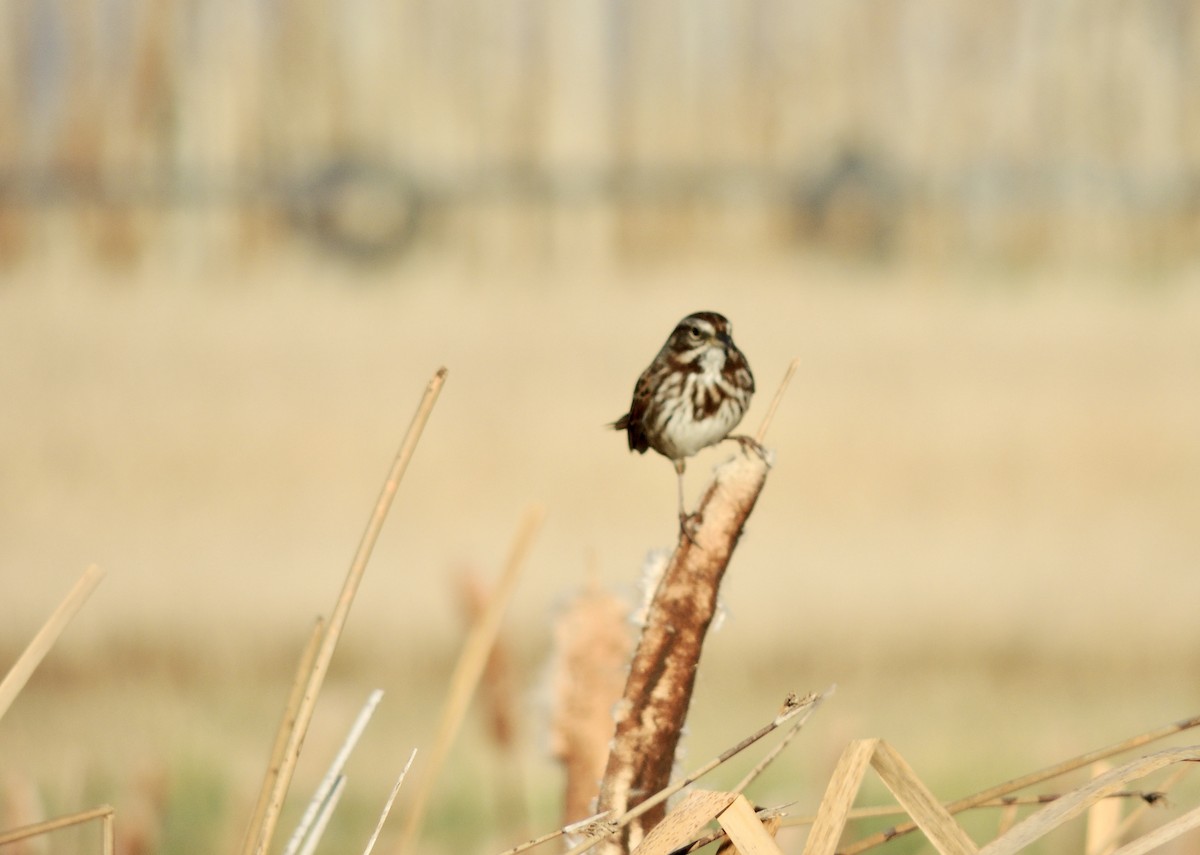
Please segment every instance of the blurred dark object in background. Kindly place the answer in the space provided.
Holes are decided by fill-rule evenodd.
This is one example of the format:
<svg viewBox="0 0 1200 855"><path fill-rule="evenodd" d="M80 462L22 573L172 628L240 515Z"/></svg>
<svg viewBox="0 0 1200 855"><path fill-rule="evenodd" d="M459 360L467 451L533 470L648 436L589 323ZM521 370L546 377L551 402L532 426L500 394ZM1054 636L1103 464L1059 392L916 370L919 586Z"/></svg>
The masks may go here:
<svg viewBox="0 0 1200 855"><path fill-rule="evenodd" d="M76 239L86 255L120 266L152 252L247 258L301 235L309 246L360 262L385 262L419 251L577 259L581 253L632 260L684 252L815 252L866 260L977 260L1005 265L1055 262L1175 267L1195 261L1200 238L1200 101L1195 97L1200 8L1188 3L1100 5L1081 0L1027 0L997 5L908 0L886 5L757 1L735 4L531 3L298 0L294 3L127 0L45 0L0 8L0 230L0 266Z"/></svg>

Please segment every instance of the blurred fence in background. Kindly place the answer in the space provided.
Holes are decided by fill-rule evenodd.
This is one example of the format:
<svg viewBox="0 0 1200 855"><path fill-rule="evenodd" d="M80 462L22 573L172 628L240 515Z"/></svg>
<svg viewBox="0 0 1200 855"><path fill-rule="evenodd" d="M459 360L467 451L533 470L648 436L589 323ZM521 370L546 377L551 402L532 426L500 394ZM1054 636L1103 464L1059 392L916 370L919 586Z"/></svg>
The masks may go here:
<svg viewBox="0 0 1200 855"><path fill-rule="evenodd" d="M454 0L8 0L0 11L0 264L76 239L89 256L119 264L190 242L241 258L301 237L354 258L387 259L426 247L479 255L639 257L698 248L756 252L805 248L865 257L980 258L1008 263L1085 259L1136 265L1194 261L1200 244L1200 5L1190 0L1133 3L1060 0L846 2L842 0Z"/></svg>

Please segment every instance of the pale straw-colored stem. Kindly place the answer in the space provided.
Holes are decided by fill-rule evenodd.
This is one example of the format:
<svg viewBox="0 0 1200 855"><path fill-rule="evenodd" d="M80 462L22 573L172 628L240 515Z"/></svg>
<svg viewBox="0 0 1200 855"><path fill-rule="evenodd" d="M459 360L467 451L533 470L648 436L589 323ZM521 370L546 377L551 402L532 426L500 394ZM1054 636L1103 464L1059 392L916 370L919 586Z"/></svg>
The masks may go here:
<svg viewBox="0 0 1200 855"><path fill-rule="evenodd" d="M440 368L431 379L420 402L379 496L348 572L340 595L330 618L329 627L324 635L298 708L295 724L290 733L279 772L255 839L254 855L265 855L270 844L318 696L367 564L402 478L446 378L446 368Z"/></svg>
<svg viewBox="0 0 1200 855"><path fill-rule="evenodd" d="M305 812L284 849L284 855L296 855L309 837L310 828L327 802L331 791L343 777L342 773L347 761L384 694L382 690L377 689L372 692L349 731L343 744L317 788Z"/></svg>
<svg viewBox="0 0 1200 855"><path fill-rule="evenodd" d="M73 814L39 822L6 831L0 833L0 846L51 833L61 829L85 823L100 818L107 828L111 828L111 818L114 813L114 807L107 805L103 805L98 807Z"/></svg>
<svg viewBox="0 0 1200 855"><path fill-rule="evenodd" d="M408 819L395 852L399 855L411 848L419 833L436 778L457 735L471 699L483 674L507 607L525 560L545 513L541 506L533 506L528 510L515 538L503 573L483 613L468 634L451 679L447 699L440 719L429 762L409 810Z"/></svg>
<svg viewBox="0 0 1200 855"><path fill-rule="evenodd" d="M34 637L0 683L0 718L1 720L32 674L66 627L105 575L97 565L91 565L85 571L62 602Z"/></svg>
<svg viewBox="0 0 1200 855"><path fill-rule="evenodd" d="M766 413L755 436L755 441L761 444L764 439L787 388L800 362L799 358L794 358L790 363L769 405Z"/></svg>
<svg viewBox="0 0 1200 855"><path fill-rule="evenodd" d="M1196 767L1192 764L1183 764L1162 782L1157 794L1158 798L1152 800L1140 793L1131 794L1142 796L1142 802L1125 816L1107 839L1102 841L1095 850L1102 855L1108 855L1117 849L1118 845L1151 807L1165 797L1168 792ZM1132 795L1123 791L1118 793L1111 794L1109 798Z"/></svg>
<svg viewBox="0 0 1200 855"><path fill-rule="evenodd" d="M1200 725L1200 715L1167 725L1108 746L1019 777L946 805L946 810L953 814L1084 767L1101 760ZM855 855L917 828L915 822L906 822L902 824L866 837L840 850L841 855Z"/></svg>
<svg viewBox="0 0 1200 855"><path fill-rule="evenodd" d="M318 807L314 822L297 855L313 855L336 808L344 791L346 780L345 775L338 775Z"/></svg>
<svg viewBox="0 0 1200 855"><path fill-rule="evenodd" d="M784 736L747 774L735 787L732 792L741 794L786 748L803 727L811 713L814 705L788 729ZM833 694L836 689L836 683L822 692L819 698L823 699Z"/></svg>
<svg viewBox="0 0 1200 855"><path fill-rule="evenodd" d="M1046 805L1062 797L1061 793L1050 793L1027 796L1010 796L986 801L963 810L997 809L1014 808ZM848 820L854 820L906 815L905 810L898 805L879 805L851 809L846 815ZM1143 807L1149 807L1151 801L1156 801L1163 794L1157 791L1124 790L1105 795L1106 799L1117 799L1140 800ZM817 819L816 815L784 818L783 825L789 827L799 827L813 824ZM1182 767L1180 771L1187 771L1188 767Z"/></svg>
<svg viewBox="0 0 1200 855"><path fill-rule="evenodd" d="M247 827L241 850L242 855L251 855L256 841L257 831L261 826L265 812L279 774L291 731L294 727L297 713L323 634L325 623L323 618L318 617L299 661L284 712L279 724L267 768L251 820Z"/></svg>
<svg viewBox="0 0 1200 855"><path fill-rule="evenodd" d="M391 791L371 836L366 845L363 855L370 855L376 843L402 785L417 754L417 749L414 748Z"/></svg>

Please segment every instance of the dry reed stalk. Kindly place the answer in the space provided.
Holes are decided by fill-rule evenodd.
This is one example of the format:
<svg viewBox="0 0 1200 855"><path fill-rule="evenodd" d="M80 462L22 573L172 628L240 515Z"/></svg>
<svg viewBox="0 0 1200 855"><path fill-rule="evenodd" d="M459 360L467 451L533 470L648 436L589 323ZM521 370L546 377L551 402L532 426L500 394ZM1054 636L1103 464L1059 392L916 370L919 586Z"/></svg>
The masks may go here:
<svg viewBox="0 0 1200 855"><path fill-rule="evenodd" d="M715 842L720 842L717 851L717 855L735 855L737 849L731 843L727 833L722 827L718 829L695 839L685 848L676 851L673 855L683 855L697 851ZM779 828L784 826L783 816L788 805L772 808L757 808L755 814L769 834L774 838Z"/></svg>
<svg viewBox="0 0 1200 855"><path fill-rule="evenodd" d="M1087 784L1060 796L980 849L952 819L950 807L939 804L900 755L887 743L876 738L853 741L843 753L827 788L804 850L805 855L833 855L868 765L873 766L880 778L941 855L1013 855L1051 831L1086 811L1100 800L1125 793L1124 784L1174 763L1200 761L1200 746L1169 749L1145 756L1098 776ZM1172 839L1200 823L1200 818L1181 817L1168 832L1152 832L1156 840Z"/></svg>
<svg viewBox="0 0 1200 855"><path fill-rule="evenodd" d="M376 843L401 787L417 754L417 749L414 748L391 791L385 803L373 832L366 845L363 855L370 855Z"/></svg>
<svg viewBox="0 0 1200 855"><path fill-rule="evenodd" d="M314 835L319 838L320 833L313 825L325 811L330 810L331 793L344 779L343 770L361 735L383 696L383 691L376 689L370 695L350 729L342 745L319 784L305 812L284 849L284 855L294 855L308 847L308 842Z"/></svg>
<svg viewBox="0 0 1200 855"><path fill-rule="evenodd" d="M250 855L256 840L256 830L260 827L277 778L280 772L289 736L295 725L297 713L323 634L325 623L323 618L318 617L300 659L277 732L251 821L248 825L241 850L244 855Z"/></svg>
<svg viewBox="0 0 1200 855"><path fill-rule="evenodd" d="M998 837L1009 831L1015 824L1017 820L1019 811L1019 806L1015 804L1008 804L1003 807L997 826L996 836Z"/></svg>
<svg viewBox="0 0 1200 855"><path fill-rule="evenodd" d="M265 811L253 835L255 855L265 855L270 843L324 679L367 564L397 489L446 378L446 368L439 368L429 382L400 447L360 542L320 645L302 695Z"/></svg>
<svg viewBox="0 0 1200 855"><path fill-rule="evenodd" d="M800 719L786 732L784 736L747 774L734 788L733 792L741 794L781 754L800 731L806 719ZM826 689L822 696L828 697L836 688L836 684Z"/></svg>
<svg viewBox="0 0 1200 855"><path fill-rule="evenodd" d="M786 699L782 710L772 721L680 780L651 795L636 806L615 818L590 829L590 833L583 842L569 850L568 855L578 855L603 843L649 811L656 809L674 795L785 724L798 717L800 722L804 722L832 690L821 693L810 694L801 699L793 694Z"/></svg>
<svg viewBox="0 0 1200 855"><path fill-rule="evenodd" d="M874 743L868 740L854 740L840 755L819 806L805 849L805 855L819 855L833 852L842 834L855 798L874 750Z"/></svg>
<svg viewBox="0 0 1200 855"><path fill-rule="evenodd" d="M0 846L51 833L69 827L86 823L97 819L101 820L103 836L103 844L105 855L111 855L113 849L112 828L113 806L102 805L95 808L25 826L0 833Z"/></svg>
<svg viewBox="0 0 1200 855"><path fill-rule="evenodd" d="M744 795L739 794L729 807L718 816L717 820L729 837L729 845L720 847L718 854L724 852L728 855L782 855L782 852L774 840L774 834L778 827L778 818L774 817L765 822L761 820Z"/></svg>
<svg viewBox="0 0 1200 855"><path fill-rule="evenodd" d="M886 742L880 741L871 760L872 765L881 779L942 855L973 855L976 851L975 845L949 813L920 780L912 769L896 750Z"/></svg>
<svg viewBox="0 0 1200 855"><path fill-rule="evenodd" d="M1087 784L1072 791L1019 823L1003 836L979 849L979 855L1013 855L1054 829L1084 812L1099 799L1123 788L1128 781L1137 779L1174 763L1200 761L1200 745L1162 750L1134 760L1099 776ZM1171 833L1176 836L1190 830L1196 820L1180 823L1177 819ZM1154 835L1161 840L1160 829ZM1126 849L1139 841L1133 841Z"/></svg>
<svg viewBox="0 0 1200 855"><path fill-rule="evenodd" d="M697 790L692 792L657 825L634 851L633 855L675 855L686 852L692 852L719 840L725 841L718 847L718 855L782 855L773 838L779 827L779 816L761 816L743 795L735 792L716 792ZM699 836L699 832L712 821L718 822L719 830L715 833Z"/></svg>
<svg viewBox="0 0 1200 855"><path fill-rule="evenodd" d="M850 808L861 786L868 766L872 767L903 808L942 855L971 855L977 851L973 843L895 749L883 740L872 738L855 740L844 750L822 800L805 849L806 855L832 855L843 832Z"/></svg>
<svg viewBox="0 0 1200 855"><path fill-rule="evenodd" d="M755 441L761 445L772 422L786 390L799 365L799 358L794 358L790 362L780 383L769 405L766 413L755 436Z"/></svg>
<svg viewBox="0 0 1200 855"><path fill-rule="evenodd" d="M873 767L881 780L934 846L943 855L975 855L976 847L946 809L932 794L898 752L882 739L871 738L852 741L842 754L822 800L805 848L805 855L833 855L844 829L851 805L861 786L868 766Z"/></svg>
<svg viewBox="0 0 1200 855"><path fill-rule="evenodd" d="M769 465L760 445L751 450L744 442L736 456L717 467L696 514L697 524L691 536L682 534L651 602L621 700L615 712L615 734L601 786L598 808L625 814L651 794L666 788L690 703L703 642L715 612L719 587L744 526L764 485ZM619 840L605 845L606 853L627 853L665 816L665 806L659 804L625 828ZM764 437L779 401L797 363L793 359L758 433L755 444Z"/></svg>
<svg viewBox="0 0 1200 855"><path fill-rule="evenodd" d="M631 855L667 855L689 844L705 826L730 807L737 797L736 793L702 790L693 790L687 794L677 806L649 831L633 851Z"/></svg>
<svg viewBox="0 0 1200 855"><path fill-rule="evenodd" d="M1113 855L1144 855L1200 826L1200 807L1198 807L1113 852Z"/></svg>
<svg viewBox="0 0 1200 855"><path fill-rule="evenodd" d="M1119 842L1132 828L1136 823L1153 805L1161 803L1167 793L1195 767L1189 764L1182 765L1171 774L1163 783L1153 799L1143 797L1142 803L1129 813L1114 830L1110 838L1103 841L1096 847L1096 851L1102 855L1112 855L1117 848Z"/></svg>
<svg viewBox="0 0 1200 855"><path fill-rule="evenodd" d="M671 786L656 794L623 816L613 819L610 811L590 816L505 851L502 855L515 855L564 835L581 835L585 840L570 850L569 855L576 855L600 844L603 840L619 831L622 826L653 805L662 803L673 795L721 765L794 718L796 722L785 741L790 740L824 698L834 691L832 686L823 693L814 694L800 700L794 695L789 696L778 716L771 722ZM721 831L706 838L693 842L688 852L725 836ZM762 820L772 820L772 825L777 825L779 809L762 812ZM739 793L729 793L730 800Z"/></svg>
<svg viewBox="0 0 1200 855"><path fill-rule="evenodd" d="M412 803L401 838L395 850L398 855L408 850L418 836L434 783L457 735L471 699L483 673L525 559L544 516L544 509L534 505L527 511L514 540L504 569L485 612L469 633L455 667L431 752L431 759Z"/></svg>
<svg viewBox="0 0 1200 855"><path fill-rule="evenodd" d="M480 698L489 737L500 759L494 781L499 815L505 817L508 825L523 835L528 833L521 759L517 751L518 731L518 716L511 655L507 640L501 633L496 639L485 665L479 688ZM485 613L490 593L478 575L468 570L458 574L457 584L459 599L468 627L475 626Z"/></svg>
<svg viewBox="0 0 1200 855"><path fill-rule="evenodd" d="M313 855L336 808L344 791L346 780L345 775L338 775L334 781L331 789L327 792L319 805L311 830L303 840L302 845L297 851L296 855Z"/></svg>
<svg viewBox="0 0 1200 855"><path fill-rule="evenodd" d="M1099 855L1109 838L1116 838L1121 821L1122 805L1120 801L1111 799L1101 799L1094 803L1088 811L1085 827L1084 855ZM1091 772L1093 778L1111 770L1113 765L1107 761L1101 761L1092 765Z"/></svg>
<svg viewBox="0 0 1200 855"><path fill-rule="evenodd" d="M1049 793L1026 796L1008 796L983 802L964 810L973 810L998 808L1005 812L1022 807L1043 806L1063 797L1063 793ZM846 816L849 821L872 818L905 815L905 810L897 805L881 805L851 809ZM1165 794L1163 790L1144 791L1140 790L1123 790L1107 795L1106 799L1136 799L1142 802L1138 809L1145 809L1160 803ZM789 817L782 823L786 826L793 827L811 825L816 821L816 815Z"/></svg>
<svg viewBox="0 0 1200 855"><path fill-rule="evenodd" d="M479 688L489 735L496 748L503 753L511 755L516 742L517 716L510 650L504 635L499 633L486 661ZM457 590L460 603L468 628L477 625L485 613L490 593L478 575L468 570L457 575Z"/></svg>
<svg viewBox="0 0 1200 855"><path fill-rule="evenodd" d="M744 791L782 752L799 731L805 722L805 718L797 721L763 759L729 792L733 795L742 795ZM693 852L711 843L721 840L727 841L719 847L718 855L736 855L737 848L730 843L726 831L722 829L691 842L686 851ZM780 808L755 812L763 826L767 827L772 839L783 823ZM668 814L663 823L670 821L672 814ZM832 694L833 686L824 695Z"/></svg>
<svg viewBox="0 0 1200 855"><path fill-rule="evenodd" d="M565 609L555 622L554 633L555 661L551 669L552 701L551 752L564 768L566 780L563 823L568 824L588 817L598 794L599 783L604 771L614 727L612 709L621 696L625 680L625 671L633 645L628 617L628 604L620 598L601 590L592 578L585 590Z"/></svg>
<svg viewBox="0 0 1200 855"><path fill-rule="evenodd" d="M44 657L102 579L105 573L97 565L91 565L84 572L61 603L50 616L0 682L0 719L2 719L13 702Z"/></svg>
<svg viewBox="0 0 1200 855"><path fill-rule="evenodd" d="M760 820L762 827L773 841L776 837L777 833L782 824L781 816L771 816ZM739 855L739 849L731 842L727 840L718 847L716 855Z"/></svg>
<svg viewBox="0 0 1200 855"><path fill-rule="evenodd" d="M632 855L672 855L676 853L693 852L716 841L724 841L718 848L718 855L779 855L780 851L773 839L780 825L780 817L774 812L755 810L743 794L735 792L718 792L694 790L659 823L654 827ZM717 832L700 835L700 831L714 820L720 825Z"/></svg>
<svg viewBox="0 0 1200 855"><path fill-rule="evenodd" d="M1081 768L1101 760L1142 746L1200 725L1200 716L1195 716L1147 732L1028 774L1023 775L948 804L945 809L952 814L974 807L1014 792ZM855 855L912 831L918 826L912 822L906 822L866 837L841 850L841 855Z"/></svg>

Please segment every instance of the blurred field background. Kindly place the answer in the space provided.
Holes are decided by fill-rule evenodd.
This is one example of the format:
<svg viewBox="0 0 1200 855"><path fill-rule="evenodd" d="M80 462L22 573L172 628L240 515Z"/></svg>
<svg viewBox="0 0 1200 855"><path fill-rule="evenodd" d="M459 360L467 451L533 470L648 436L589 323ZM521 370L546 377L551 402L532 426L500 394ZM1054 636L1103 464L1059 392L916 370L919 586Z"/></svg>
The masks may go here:
<svg viewBox="0 0 1200 855"><path fill-rule="evenodd" d="M111 801L125 852L231 851L248 815L295 661L315 614L327 613L422 385L441 363L451 375L377 550L316 718L294 793L307 794L370 688L388 691L351 776L328 851L358 849L410 748L427 746L463 628L454 586L466 569L494 579L524 507L541 501L549 514L505 626L520 688L519 764L491 753L480 727L469 728L438 795L423 852L492 852L558 823L559 777L547 754L545 666L554 617L590 577L633 600L647 552L674 539L674 472L662 458L632 456L604 425L624 412L634 381L679 317L701 308L728 314L762 390L746 422L755 427L790 358L802 361L768 441L779 458L726 581L727 619L709 642L683 765L693 767L770 717L787 691L840 686L754 798L814 808L840 749L854 736L887 737L946 799L1200 711L1200 10L1192 4L1031 0L982 6L933 0L863 3L254 2L49 0L0 6L0 663L10 663L88 562L110 575L0 725L0 828ZM689 500L728 449L715 449L689 466ZM1038 851L1081 851L1077 828ZM528 794L529 816L513 816L511 792ZM80 851L68 833L51 852Z"/></svg>

